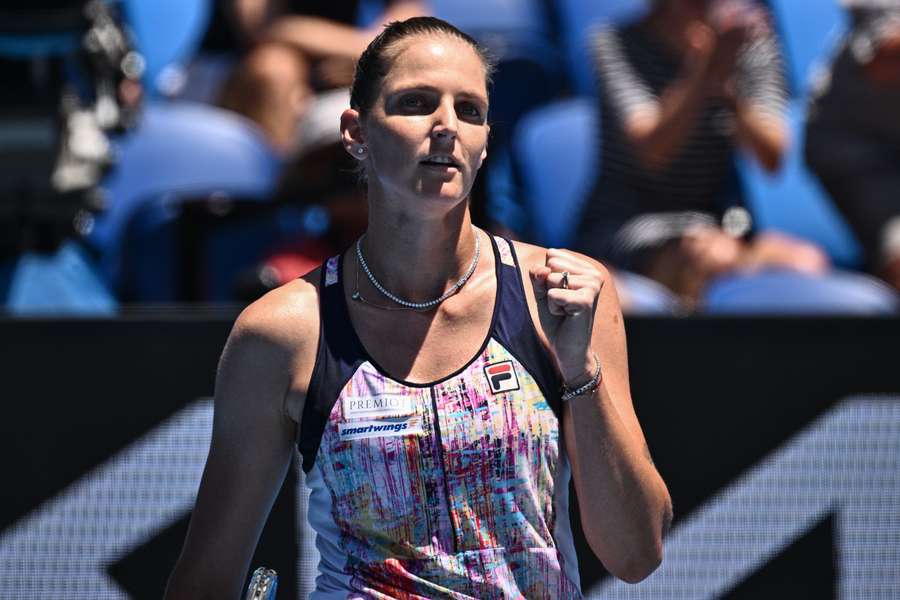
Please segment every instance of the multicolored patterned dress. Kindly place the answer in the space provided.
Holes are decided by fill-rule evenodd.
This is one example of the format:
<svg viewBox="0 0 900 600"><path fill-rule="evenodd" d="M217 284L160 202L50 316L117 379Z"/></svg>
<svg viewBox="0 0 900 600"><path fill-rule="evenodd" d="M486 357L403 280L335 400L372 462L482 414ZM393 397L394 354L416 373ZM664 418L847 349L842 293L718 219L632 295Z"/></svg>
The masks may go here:
<svg viewBox="0 0 900 600"><path fill-rule="evenodd" d="M530 318L515 252L508 240L493 238L498 288L490 330L478 354L462 369L438 381L422 384L394 380L368 355L352 327L341 284L342 262L339 256L327 260L322 274L320 346L302 417L299 446L310 489L309 522L316 531L321 560L313 600L376 598L529 599L580 598L579 576L568 516L570 468L562 443L559 380Z"/></svg>

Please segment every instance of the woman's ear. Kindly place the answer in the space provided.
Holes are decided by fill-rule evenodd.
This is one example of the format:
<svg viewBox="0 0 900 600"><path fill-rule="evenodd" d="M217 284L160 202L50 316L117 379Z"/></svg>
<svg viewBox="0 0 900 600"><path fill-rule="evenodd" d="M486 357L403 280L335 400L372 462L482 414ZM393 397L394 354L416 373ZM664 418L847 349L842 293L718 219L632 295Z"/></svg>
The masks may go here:
<svg viewBox="0 0 900 600"><path fill-rule="evenodd" d="M362 131L360 114L356 109L348 108L342 114L340 120L341 138L342 144L346 151L354 158L358 160L364 160L367 155L367 149Z"/></svg>
<svg viewBox="0 0 900 600"><path fill-rule="evenodd" d="M486 125L487 129L487 134L484 148L483 149L481 155L481 162L483 163L487 156L488 140L489 142L490 136L490 125Z"/></svg>

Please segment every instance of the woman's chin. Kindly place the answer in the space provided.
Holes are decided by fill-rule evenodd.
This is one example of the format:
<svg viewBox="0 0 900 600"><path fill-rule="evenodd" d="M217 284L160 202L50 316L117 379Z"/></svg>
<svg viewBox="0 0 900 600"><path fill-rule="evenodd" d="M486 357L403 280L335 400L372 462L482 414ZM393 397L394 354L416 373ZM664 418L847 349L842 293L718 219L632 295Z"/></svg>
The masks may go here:
<svg viewBox="0 0 900 600"><path fill-rule="evenodd" d="M434 182L423 182L418 195L424 200L437 202L454 204L465 199L467 195L467 191L455 182L441 182L437 184Z"/></svg>

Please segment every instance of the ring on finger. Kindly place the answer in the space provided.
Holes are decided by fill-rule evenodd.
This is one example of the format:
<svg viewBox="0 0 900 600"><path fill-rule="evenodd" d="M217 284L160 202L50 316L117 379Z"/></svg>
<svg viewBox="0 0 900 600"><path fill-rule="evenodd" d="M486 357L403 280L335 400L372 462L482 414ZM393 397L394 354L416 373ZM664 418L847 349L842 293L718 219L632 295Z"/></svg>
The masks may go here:
<svg viewBox="0 0 900 600"><path fill-rule="evenodd" d="M562 289L569 289L569 272L567 271L563 271L562 275L561 284Z"/></svg>

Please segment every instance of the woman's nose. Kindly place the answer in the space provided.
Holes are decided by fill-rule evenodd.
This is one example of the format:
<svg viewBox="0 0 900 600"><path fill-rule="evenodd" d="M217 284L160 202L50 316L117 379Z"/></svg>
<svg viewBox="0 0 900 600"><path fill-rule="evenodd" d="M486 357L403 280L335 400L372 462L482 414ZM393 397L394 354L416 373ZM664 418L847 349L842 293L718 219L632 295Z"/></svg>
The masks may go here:
<svg viewBox="0 0 900 600"><path fill-rule="evenodd" d="M434 113L435 119L432 131L432 135L438 138L456 138L458 123L455 107L452 103L442 102Z"/></svg>

